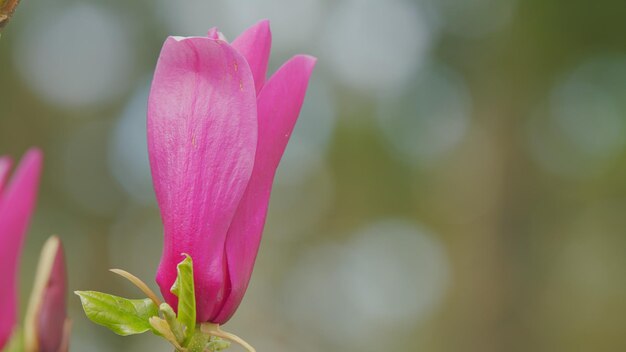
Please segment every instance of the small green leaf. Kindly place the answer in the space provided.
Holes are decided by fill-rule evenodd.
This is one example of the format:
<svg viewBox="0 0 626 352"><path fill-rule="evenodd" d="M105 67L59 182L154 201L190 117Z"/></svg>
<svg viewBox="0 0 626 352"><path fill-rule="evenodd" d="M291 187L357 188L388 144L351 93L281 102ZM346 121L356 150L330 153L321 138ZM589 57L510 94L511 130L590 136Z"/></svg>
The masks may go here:
<svg viewBox="0 0 626 352"><path fill-rule="evenodd" d="M221 339L221 338L213 336L211 336L210 341L207 346L208 349L216 352L224 350L229 348L231 344L229 341Z"/></svg>
<svg viewBox="0 0 626 352"><path fill-rule="evenodd" d="M149 320L149 324L152 326L154 333L165 338L168 341L176 348L176 351L181 351L185 349L179 344L170 327L166 320L162 319L158 317L151 317Z"/></svg>
<svg viewBox="0 0 626 352"><path fill-rule="evenodd" d="M169 326L177 341L182 344L185 342L184 326L178 320L174 311L170 305L166 303L162 303L159 308L160 313L167 322Z"/></svg>
<svg viewBox="0 0 626 352"><path fill-rule="evenodd" d="M149 298L143 299L132 300L94 291L76 291L75 293L80 297L83 308L88 318L95 323L107 327L115 333L124 336L143 333L152 329L148 319L158 315L158 308Z"/></svg>
<svg viewBox="0 0 626 352"><path fill-rule="evenodd" d="M178 314L177 318L179 322L185 326L185 346L188 344L194 334L196 322L196 305L194 288L193 263L191 256L185 254L186 258L178 264L177 269L178 276L170 291L178 297Z"/></svg>

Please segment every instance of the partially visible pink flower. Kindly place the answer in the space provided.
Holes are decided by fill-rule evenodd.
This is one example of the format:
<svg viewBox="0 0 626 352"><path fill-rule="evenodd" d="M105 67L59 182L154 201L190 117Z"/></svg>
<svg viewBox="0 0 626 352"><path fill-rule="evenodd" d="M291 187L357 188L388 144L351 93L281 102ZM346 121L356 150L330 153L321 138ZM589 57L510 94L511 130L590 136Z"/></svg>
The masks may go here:
<svg viewBox="0 0 626 352"><path fill-rule="evenodd" d="M47 241L42 249L35 281L24 324L24 342L26 351L53 352L63 352L68 350L70 323L67 317L67 274L63 247L60 239L56 236L52 236Z"/></svg>
<svg viewBox="0 0 626 352"><path fill-rule="evenodd" d="M42 164L42 153L37 149L31 149L25 155L10 182L7 182L12 163L9 157L0 157L0 350L4 347L11 335L17 320L18 297L17 293L18 287L17 277L21 252L28 224L35 205Z"/></svg>
<svg viewBox="0 0 626 352"><path fill-rule="evenodd" d="M178 299L169 291L176 278L176 265L182 260L181 253L188 253L194 260L194 276L196 285L197 321L223 324L229 320L242 300L250 279L262 235L274 175L300 111L316 58L299 54L287 61L269 80L265 81L271 45L271 35L268 21L261 21L229 44L216 29L210 30L207 37L169 37L164 44L157 64L148 105L148 145L154 186L164 225L164 248L156 279L167 302L175 308Z"/></svg>

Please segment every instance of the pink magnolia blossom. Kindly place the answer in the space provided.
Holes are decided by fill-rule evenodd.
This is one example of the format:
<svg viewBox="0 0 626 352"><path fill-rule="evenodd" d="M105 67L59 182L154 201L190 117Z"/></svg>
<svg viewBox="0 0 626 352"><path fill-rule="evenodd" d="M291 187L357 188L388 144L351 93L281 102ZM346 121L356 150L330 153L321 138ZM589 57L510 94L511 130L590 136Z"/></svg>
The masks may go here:
<svg viewBox="0 0 626 352"><path fill-rule="evenodd" d="M247 30L230 44L216 29L210 30L207 37L169 37L164 44L157 65L149 98L147 126L149 155L154 186L164 226L164 248L156 279L167 302L175 308L178 299L169 291L176 278L176 265L182 260L181 253L188 253L194 261L198 321L222 324L229 320L239 305L248 286L262 235L274 175L300 111L316 58L299 54L287 61L269 80L265 81L271 44L269 21L262 21Z"/></svg>
<svg viewBox="0 0 626 352"><path fill-rule="evenodd" d="M11 180L7 183L12 163L11 159L7 157L0 157L0 350L4 347L11 335L17 320L18 297L17 293L18 287L17 279L20 256L28 224L35 205L38 186L42 165L42 153L37 149L31 149L26 153Z"/></svg>
<svg viewBox="0 0 626 352"><path fill-rule="evenodd" d="M57 236L51 236L42 249L36 277L24 324L24 342L26 351L53 352L64 352L68 351L70 323L67 317L67 302L66 298L67 288L67 274L64 251L61 241Z"/></svg>

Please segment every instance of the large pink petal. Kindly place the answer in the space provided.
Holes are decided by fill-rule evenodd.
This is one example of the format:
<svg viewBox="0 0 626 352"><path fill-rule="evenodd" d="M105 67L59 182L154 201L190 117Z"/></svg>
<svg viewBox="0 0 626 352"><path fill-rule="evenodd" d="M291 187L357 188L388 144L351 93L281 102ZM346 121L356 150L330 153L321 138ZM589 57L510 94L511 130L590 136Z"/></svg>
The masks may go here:
<svg viewBox="0 0 626 352"><path fill-rule="evenodd" d="M176 307L176 297L169 291L176 278L176 266L183 258L180 253L188 253L194 259L198 321L208 321L222 303L228 283L224 254L224 244L227 230L250 177L253 165L257 138L257 121L256 98L253 78L245 59L226 42L207 38L170 38L166 41L159 57L149 98L147 123L149 156L154 186L164 225L164 248L157 275L157 281L167 302Z"/></svg>
<svg viewBox="0 0 626 352"><path fill-rule="evenodd" d="M226 245L227 259L231 282L231 292L214 323L223 323L230 319L240 303L248 286L259 246L265 221L274 176L300 111L316 59L309 56L300 55L294 57L282 66L268 82L258 96L259 136L254 168L250 181L228 232Z"/></svg>
<svg viewBox="0 0 626 352"><path fill-rule="evenodd" d="M245 31L232 42L232 46L242 54L246 59L252 71L255 83L257 94L261 90L264 84L270 55L272 37L268 20L262 20Z"/></svg>
<svg viewBox="0 0 626 352"><path fill-rule="evenodd" d="M19 266L19 260L27 228L35 204L42 164L42 153L37 149L31 149L26 153L21 162L11 181L0 199L0 267L2 271L0 277L0 348L5 345L10 336L17 319L18 297L17 293L18 287L17 277Z"/></svg>
<svg viewBox="0 0 626 352"><path fill-rule="evenodd" d="M4 184L5 184L8 177L8 175L12 165L12 161L10 157L2 156L4 157L0 157L0 200L2 197L2 192L4 188Z"/></svg>

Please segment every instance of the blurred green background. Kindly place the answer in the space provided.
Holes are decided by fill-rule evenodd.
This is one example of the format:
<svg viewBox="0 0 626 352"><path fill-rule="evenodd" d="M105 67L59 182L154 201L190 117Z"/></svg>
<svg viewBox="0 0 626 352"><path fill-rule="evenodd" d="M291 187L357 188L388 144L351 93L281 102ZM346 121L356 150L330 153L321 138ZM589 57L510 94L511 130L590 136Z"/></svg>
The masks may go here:
<svg viewBox="0 0 626 352"><path fill-rule="evenodd" d="M261 18L270 18L274 35L271 71L297 52L315 55L319 60L301 117L278 173L262 246L249 292L229 328L263 351L483 351L626 351L626 5L623 1L539 0L271 0L24 1L0 41L0 153L20 156L31 144L44 148L46 159L40 198L22 262L22 307L27 299L39 251L47 235L59 234L67 247L71 290L94 289L126 296L141 296L138 291L106 269L120 266L152 284L160 254L162 227L152 191L145 141L145 107L150 79L162 43L167 35L201 35L216 25L231 39ZM165 343L151 336L121 338L87 321L81 311L78 298L70 294L70 315L74 320L73 351L171 351Z"/></svg>

